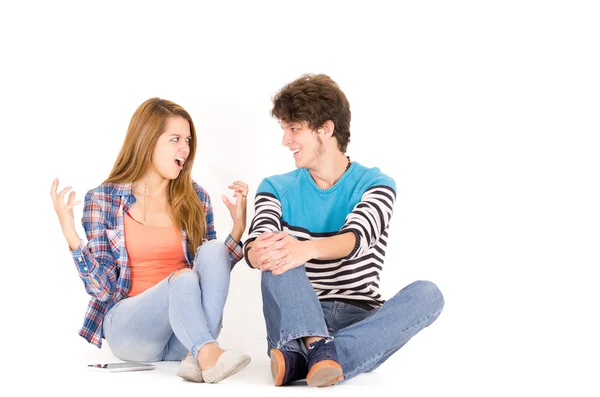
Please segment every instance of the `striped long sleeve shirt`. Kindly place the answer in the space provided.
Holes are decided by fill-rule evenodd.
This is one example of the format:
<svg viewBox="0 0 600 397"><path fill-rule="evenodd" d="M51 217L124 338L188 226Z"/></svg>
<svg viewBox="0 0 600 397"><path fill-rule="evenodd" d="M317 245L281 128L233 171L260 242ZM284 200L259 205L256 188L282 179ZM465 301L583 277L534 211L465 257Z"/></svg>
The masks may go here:
<svg viewBox="0 0 600 397"><path fill-rule="evenodd" d="M289 173L265 178L258 187L255 202L255 215L250 226L247 244L265 232L287 231L290 235L302 241L325 238L351 231L357 237L353 251L345 257L331 260L311 260L305 264L307 275L317 295L320 300L341 300L368 309L379 307L384 301L379 291L380 274L383 267L387 243L389 223L393 213L396 195L395 181L376 168L367 168L355 162L331 188L324 190L318 187L306 169L298 169Z"/></svg>

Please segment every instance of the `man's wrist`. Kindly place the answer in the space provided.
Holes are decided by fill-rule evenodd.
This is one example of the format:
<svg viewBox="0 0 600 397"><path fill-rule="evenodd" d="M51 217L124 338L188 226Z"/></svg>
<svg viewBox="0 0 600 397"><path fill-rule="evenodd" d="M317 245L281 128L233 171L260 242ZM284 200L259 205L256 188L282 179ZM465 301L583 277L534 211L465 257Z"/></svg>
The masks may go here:
<svg viewBox="0 0 600 397"><path fill-rule="evenodd" d="M306 261L308 261L312 259L319 259L319 251L318 240L308 240L301 242L305 247L305 251L307 256Z"/></svg>
<svg viewBox="0 0 600 397"><path fill-rule="evenodd" d="M254 266L254 261L256 260L255 256L255 252L252 250L252 246L250 244L246 244L244 247L244 256L246 260L246 261L250 267L255 269L258 267Z"/></svg>

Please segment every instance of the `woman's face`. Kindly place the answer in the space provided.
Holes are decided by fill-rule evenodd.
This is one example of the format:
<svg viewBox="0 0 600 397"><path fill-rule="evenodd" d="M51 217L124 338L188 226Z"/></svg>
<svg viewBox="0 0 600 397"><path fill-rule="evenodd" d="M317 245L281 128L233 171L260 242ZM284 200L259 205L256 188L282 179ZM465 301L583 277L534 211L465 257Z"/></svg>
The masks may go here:
<svg viewBox="0 0 600 397"><path fill-rule="evenodd" d="M190 152L190 146L191 136L189 123L185 118L178 116L168 118L164 133L159 138L154 149L152 157L152 164L154 171L166 179L172 180L177 178L182 170Z"/></svg>

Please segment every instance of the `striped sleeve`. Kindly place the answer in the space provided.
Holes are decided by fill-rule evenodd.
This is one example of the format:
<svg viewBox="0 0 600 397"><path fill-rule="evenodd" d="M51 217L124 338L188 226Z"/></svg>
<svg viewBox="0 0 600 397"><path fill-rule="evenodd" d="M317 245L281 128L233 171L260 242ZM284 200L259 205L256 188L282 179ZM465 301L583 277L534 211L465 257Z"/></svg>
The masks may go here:
<svg viewBox="0 0 600 397"><path fill-rule="evenodd" d="M364 192L360 201L346 218L344 224L338 234L353 232L356 237L356 243L354 249L346 258L352 260L360 257L366 254L371 248L375 246L388 227L393 211L396 196L395 191L391 186L379 185L371 187Z"/></svg>
<svg viewBox="0 0 600 397"><path fill-rule="evenodd" d="M251 224L248 237L248 241L252 241L265 232L277 232L283 230L281 218L282 216L282 207L280 202L272 193L258 193L255 199L255 214Z"/></svg>
<svg viewBox="0 0 600 397"><path fill-rule="evenodd" d="M260 191L260 185L259 188L259 192L255 198L255 214L251 223L248 236L245 242L243 251L245 259L249 267L253 268L248 258L249 243L253 241L262 234L266 232L277 232L283 230L282 221L282 208L281 203L275 195L269 192Z"/></svg>

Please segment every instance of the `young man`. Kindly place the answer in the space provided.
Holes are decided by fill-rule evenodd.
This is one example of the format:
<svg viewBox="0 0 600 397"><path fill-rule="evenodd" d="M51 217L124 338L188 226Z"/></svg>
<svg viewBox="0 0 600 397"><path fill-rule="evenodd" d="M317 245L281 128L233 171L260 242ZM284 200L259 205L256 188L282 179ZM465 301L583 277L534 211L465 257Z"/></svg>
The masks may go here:
<svg viewBox="0 0 600 397"><path fill-rule="evenodd" d="M264 179L258 188L255 203L255 214L244 251L248 264L262 271L262 296L273 379L277 387L305 378L309 386L328 386L375 369L421 330L435 321L443 308L444 300L438 288L429 281L415 281L385 302L378 290L388 237L388 226L392 216L396 193L395 181L376 168L367 168L344 155L350 139L350 110L348 100L335 82L325 75L305 75L285 86L274 98L272 115L279 120L284 133L282 144L291 150L297 170Z"/></svg>

